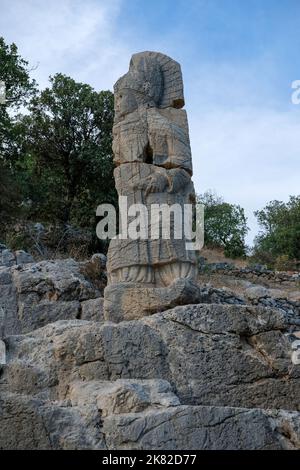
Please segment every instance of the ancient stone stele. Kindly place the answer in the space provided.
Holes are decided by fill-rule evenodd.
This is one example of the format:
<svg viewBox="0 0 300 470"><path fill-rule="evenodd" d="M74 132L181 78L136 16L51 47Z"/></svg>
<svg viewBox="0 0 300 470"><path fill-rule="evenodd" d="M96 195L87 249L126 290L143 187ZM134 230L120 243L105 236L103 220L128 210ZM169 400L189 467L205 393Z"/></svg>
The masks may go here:
<svg viewBox="0 0 300 470"><path fill-rule="evenodd" d="M182 109L184 105L183 84L180 65L169 57L158 52L143 52L132 55L128 73L121 77L114 86L115 100L115 117L113 129L113 148L115 165L114 176L119 197L126 196L128 209L134 204L143 204L151 215L152 205L165 205L169 207L175 204L183 206L194 202L194 189L192 181L192 162L186 111ZM187 250L183 227L181 238L175 237L174 218L171 213L170 237L153 239L153 225L161 223L161 217L148 219L147 235L137 239L125 238L120 235L111 240L108 252L108 285L105 290L104 297L105 319L113 321L129 320L160 311L181 304L197 302L198 288L194 281L197 273L195 252Z"/></svg>

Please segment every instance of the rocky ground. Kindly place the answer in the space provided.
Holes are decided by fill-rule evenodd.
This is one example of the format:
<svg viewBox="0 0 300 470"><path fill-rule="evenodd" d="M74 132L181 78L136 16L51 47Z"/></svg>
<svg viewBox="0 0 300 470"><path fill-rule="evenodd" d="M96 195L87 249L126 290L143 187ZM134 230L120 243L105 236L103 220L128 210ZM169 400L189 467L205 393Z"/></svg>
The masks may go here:
<svg viewBox="0 0 300 470"><path fill-rule="evenodd" d="M36 262L25 252L14 253L0 246L0 322L2 360L0 382L0 448L9 449L300 449L300 443L300 338L300 316L299 277L290 273L274 275L240 267L211 266L200 270L201 299L198 305L179 306L138 320L116 323L104 322L102 291L88 273L104 270L105 258L99 254L83 264L72 259Z"/></svg>

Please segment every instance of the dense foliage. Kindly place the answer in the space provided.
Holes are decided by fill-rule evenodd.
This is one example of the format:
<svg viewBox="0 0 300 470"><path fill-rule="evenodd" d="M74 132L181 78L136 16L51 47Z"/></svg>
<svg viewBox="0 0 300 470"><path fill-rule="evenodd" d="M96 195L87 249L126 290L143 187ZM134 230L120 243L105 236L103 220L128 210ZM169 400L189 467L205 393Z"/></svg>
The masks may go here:
<svg viewBox="0 0 300 470"><path fill-rule="evenodd" d="M204 214L205 216L204 223L205 245L209 247L220 247L224 249L224 255L231 257L244 257L246 253L245 237L248 231L247 224L247 220L244 213L244 209L237 205L224 202L224 200L211 192L207 192L198 196L197 200L205 206Z"/></svg>
<svg viewBox="0 0 300 470"><path fill-rule="evenodd" d="M51 87L45 89L32 100L29 107L30 114L22 117L20 124L24 136L21 165L27 177L27 197L31 199L31 216L38 217L50 221L55 219L64 223L72 223L78 226L93 228L95 221L96 206L103 202L117 202L113 178L112 145L113 95L108 91L96 92L88 85L76 82L72 79L60 74L50 78Z"/></svg>
<svg viewBox="0 0 300 470"><path fill-rule="evenodd" d="M6 241L14 227L19 226L24 232L24 223L37 222L54 226L62 226L58 233L58 239L68 226L81 228L90 233L90 240L99 245L95 235L97 206L103 202L116 204L117 198L113 178L112 141L113 106L113 94L109 91L97 92L87 84L78 83L71 78L61 74L50 77L50 87L38 92L34 80L30 80L30 70L26 61L19 56L17 47L13 44L9 47L0 37L0 81L4 81L6 88L6 103L0 105L0 189L1 193L0 212L1 221L0 238ZM17 114L21 107L22 114ZM24 243L24 236L19 244Z"/></svg>
<svg viewBox="0 0 300 470"><path fill-rule="evenodd" d="M256 238L254 249L254 256L259 259L266 262L270 266L280 269L297 267L297 260L300 260L300 196L291 196L287 203L275 200L267 204L265 208L254 213L262 230Z"/></svg>
<svg viewBox="0 0 300 470"><path fill-rule="evenodd" d="M5 102L0 104L0 189L1 193L0 208L0 215L2 223L17 211L18 203L20 203L20 198L19 189L14 175L15 171L14 162L14 157L18 152L17 143L19 140L16 112L21 106L25 106L27 101L34 95L36 87L35 81L30 79L28 63L18 54L18 50L16 44L7 45L2 37L0 37L0 82L4 83L5 87Z"/></svg>

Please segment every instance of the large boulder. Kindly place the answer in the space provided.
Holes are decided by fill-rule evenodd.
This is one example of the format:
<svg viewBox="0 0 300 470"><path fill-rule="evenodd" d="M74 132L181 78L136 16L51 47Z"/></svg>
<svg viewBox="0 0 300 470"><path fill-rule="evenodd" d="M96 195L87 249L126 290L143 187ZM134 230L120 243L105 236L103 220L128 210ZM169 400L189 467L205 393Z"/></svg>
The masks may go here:
<svg viewBox="0 0 300 470"><path fill-rule="evenodd" d="M6 339L10 358L0 380L4 388L13 392L25 391L30 394L60 399L65 398L71 382L81 380L150 379L169 380L182 404L262 408L281 408L291 410L300 410L299 364L293 363L294 344L300 329L297 322L293 323L284 312L261 307L211 304L183 306L142 319L114 324L110 322L100 323L77 320L56 322L22 336L12 336Z"/></svg>
<svg viewBox="0 0 300 470"><path fill-rule="evenodd" d="M147 413L142 413L118 415L112 415L105 420L103 428L108 448L112 449L169 450L179 449L192 450L260 450L299 449L300 441L299 413L276 412L275 410L267 412L259 409L254 409L207 406L180 406L161 410L153 410Z"/></svg>
<svg viewBox="0 0 300 470"><path fill-rule="evenodd" d="M45 261L8 267L0 267L0 307L5 313L5 335L26 333L52 322L63 319L73 319L80 318L83 309L83 318L101 320L102 311L101 300L88 307L86 303L82 309L80 303L101 297L100 291L82 273L81 264L72 259L65 260ZM99 314L95 311L99 306Z"/></svg>
<svg viewBox="0 0 300 470"><path fill-rule="evenodd" d="M62 449L66 450L77 449L106 449L104 440L102 436L100 425L100 416L93 413L88 414L88 410L82 413L75 407L68 407L65 403L47 402L21 394L19 395L9 393L0 395L0 421L1 425L0 440L0 449L12 450L54 450Z"/></svg>
<svg viewBox="0 0 300 470"><path fill-rule="evenodd" d="M0 420L1 424L0 449L35 450L39 449L60 450L78 450L91 449L95 450L116 449L172 450L177 449L194 450L198 449L209 450L233 450L244 449L261 450L300 449L300 440L299 413L283 411L209 406L183 406L173 402L162 404L150 401L147 408L142 410L131 410L132 396L123 394L122 409L110 409L108 414L104 416L96 403L87 401L79 405L71 405L68 401L50 402L22 395L6 393L0 397ZM111 389L118 395L117 387L112 384ZM112 404L114 397L112 392Z"/></svg>

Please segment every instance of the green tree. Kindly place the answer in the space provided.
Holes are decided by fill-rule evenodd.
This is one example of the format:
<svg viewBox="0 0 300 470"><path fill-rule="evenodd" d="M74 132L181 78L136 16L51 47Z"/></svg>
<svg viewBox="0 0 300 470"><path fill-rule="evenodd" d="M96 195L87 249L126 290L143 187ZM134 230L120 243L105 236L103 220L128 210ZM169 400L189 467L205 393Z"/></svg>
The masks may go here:
<svg viewBox="0 0 300 470"><path fill-rule="evenodd" d="M198 202L204 204L205 208L204 228L205 244L211 247L223 247L225 256L236 257L241 257L245 256L246 252L245 237L248 231L247 220L244 213L244 209L239 206L225 202L222 198L211 192L208 191L197 197Z"/></svg>
<svg viewBox="0 0 300 470"><path fill-rule="evenodd" d="M23 117L21 123L25 136L23 150L24 158L20 162L20 169L31 179L24 184L29 188L28 198L32 200L31 217L39 215L41 220L58 221L65 223L73 223L78 226L93 228L96 223L95 211L97 206L103 202L116 203L116 194L113 177L112 140L113 108L113 94L109 91L96 92L91 86L78 82L62 74L57 74L50 78L50 86L34 97L29 108L30 114Z"/></svg>
<svg viewBox="0 0 300 470"><path fill-rule="evenodd" d="M15 177L14 158L19 152L18 142L22 139L18 133L19 129L16 123L16 119L15 112L22 106L26 106L29 99L34 94L36 87L35 81L30 78L28 62L19 55L17 46L15 44L7 45L2 37L0 37L0 80L5 86L6 101L0 103L0 195L1 199L0 206L0 215L2 223L0 237L4 228L3 222L15 214L21 199L20 190Z"/></svg>
<svg viewBox="0 0 300 470"><path fill-rule="evenodd" d="M14 124L14 112L20 108L20 106L25 106L36 91L36 82L30 78L30 71L28 62L19 55L17 46L15 44L7 45L2 37L0 37L0 81L4 83L5 87L5 102L0 104L0 157L9 161L11 153L11 146L14 146L15 139Z"/></svg>
<svg viewBox="0 0 300 470"><path fill-rule="evenodd" d="M269 265L276 263L276 259L282 259L285 257L290 260L300 260L300 196L290 196L288 203L276 200L270 202L261 210L254 213L262 230L256 238L254 248L254 255L257 258L269 259Z"/></svg>
<svg viewBox="0 0 300 470"><path fill-rule="evenodd" d="M12 108L18 108L22 105L26 105L29 99L35 91L36 87L35 81L30 78L30 70L28 62L19 55L17 46L14 43L10 45L6 44L3 37L0 37L0 81L4 81L6 92L6 107Z"/></svg>
<svg viewBox="0 0 300 470"><path fill-rule="evenodd" d="M20 195L17 186L11 171L0 161L0 215L1 219L0 230L0 239L4 238L5 224L9 221L12 214L16 214L18 206L20 202Z"/></svg>

